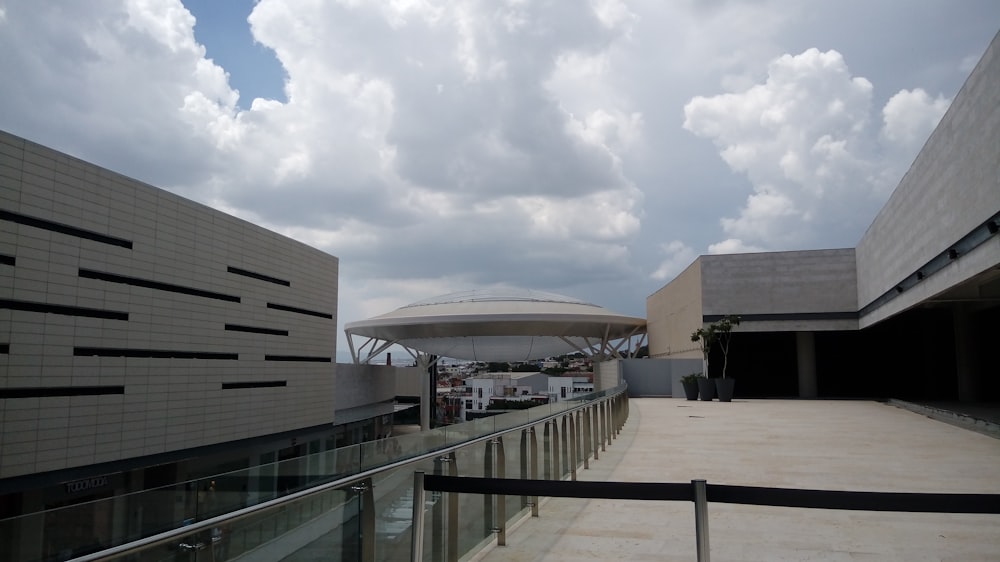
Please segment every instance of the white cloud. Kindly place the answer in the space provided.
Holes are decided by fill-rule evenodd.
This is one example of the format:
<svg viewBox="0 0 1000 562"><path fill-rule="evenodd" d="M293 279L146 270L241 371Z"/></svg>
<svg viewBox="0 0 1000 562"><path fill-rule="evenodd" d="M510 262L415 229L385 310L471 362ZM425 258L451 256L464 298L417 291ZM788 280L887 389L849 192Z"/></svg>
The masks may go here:
<svg viewBox="0 0 1000 562"><path fill-rule="evenodd" d="M923 89L918 88L911 90L902 90L890 98L883 109L883 133L888 141L905 147L911 148L923 143L949 107L950 101L940 95L932 99Z"/></svg>
<svg viewBox="0 0 1000 562"><path fill-rule="evenodd" d="M717 243L711 244L708 249L708 254L725 254L748 253L765 251L763 249L755 246L745 244L742 240L730 238Z"/></svg>
<svg viewBox="0 0 1000 562"><path fill-rule="evenodd" d="M821 240L830 245L853 245L914 154L949 104L942 97L932 101L922 90L902 91L886 103L884 136L880 139L872 122L872 83L863 77L852 76L843 57L838 52L809 49L798 55L784 55L771 62L766 80L740 92L693 98L685 107L684 128L714 142L727 166L749 178L753 189L737 218L725 217L720 222L727 239L710 247L712 252L813 247Z"/></svg>
<svg viewBox="0 0 1000 562"><path fill-rule="evenodd" d="M696 251L679 240L675 240L660 245L660 251L668 256L661 262L659 266L650 276L653 280L664 281L671 279L684 270L697 256Z"/></svg>
<svg viewBox="0 0 1000 562"><path fill-rule="evenodd" d="M413 0L324 2L258 1L248 20L258 50L271 50L285 71L285 102L257 98L241 110L228 74L195 38L194 20L179 0L93 0L85 3L0 0L0 75L19 78L0 81L0 128L198 200L322 248L341 258L341 322L358 319L440 292L501 283L563 292L628 313L643 314L643 296L691 262L698 252L852 244L906 165L943 106L941 100L919 92L954 92L964 77L955 72L963 56L980 51L996 29L970 31L978 21L996 21L997 7L958 12L945 0L934 0L904 28L888 10L882 26L899 32L898 41L878 41L865 69L872 82L853 76L837 51L804 50L822 30L825 44L863 55L852 17L835 29L827 22L845 12L873 12L868 4L809 7L791 1L674 3L609 0L572 3ZM875 115L887 74L896 77L890 92L908 87ZM964 29L960 41L921 31L941 28ZM685 103L687 131L677 125ZM693 135L714 141L717 153Z"/></svg>

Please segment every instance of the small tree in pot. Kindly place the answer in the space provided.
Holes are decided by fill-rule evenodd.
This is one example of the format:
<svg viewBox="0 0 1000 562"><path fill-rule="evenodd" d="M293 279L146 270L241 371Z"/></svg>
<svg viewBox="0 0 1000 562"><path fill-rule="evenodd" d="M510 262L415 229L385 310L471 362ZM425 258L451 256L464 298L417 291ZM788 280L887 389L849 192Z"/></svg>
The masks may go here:
<svg viewBox="0 0 1000 562"><path fill-rule="evenodd" d="M722 379L716 379L717 390L720 401L730 402L734 393L735 379L725 377L728 363L728 355L730 348L732 333L736 326L740 325L740 317L736 315L727 315L718 321L712 324L716 338L723 353L723 360Z"/></svg>
<svg viewBox="0 0 1000 562"><path fill-rule="evenodd" d="M709 356L713 345L718 342L723 353L723 360L722 377L715 380L715 385L720 401L731 401L734 389L735 382L732 378L727 379L726 372L733 329L740 324L740 316L734 315L727 315L717 321L699 328L691 334L691 340L698 343L703 353L703 361L704 373L708 376ZM711 390L709 399L704 397L705 389L703 384L700 388L703 400L711 400Z"/></svg>
<svg viewBox="0 0 1000 562"><path fill-rule="evenodd" d="M691 334L691 341L698 343L703 355L703 370L704 376L698 377L697 382L701 401L710 401L714 398L715 392L715 386L709 378L708 380L709 356L712 346L716 339L716 334L714 324L710 324L707 326L700 327Z"/></svg>

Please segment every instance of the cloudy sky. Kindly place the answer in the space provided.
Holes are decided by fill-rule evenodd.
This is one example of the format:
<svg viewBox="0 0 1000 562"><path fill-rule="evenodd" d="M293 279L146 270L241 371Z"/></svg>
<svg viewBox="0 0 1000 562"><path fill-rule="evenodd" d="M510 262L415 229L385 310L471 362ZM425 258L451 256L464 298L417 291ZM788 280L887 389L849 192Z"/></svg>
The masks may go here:
<svg viewBox="0 0 1000 562"><path fill-rule="evenodd" d="M804 2L799 0L561 1L307 0L0 0L0 128L226 211L330 252L341 259L339 322L360 320L430 296L471 288L515 286L566 294L629 314L645 315L645 299L701 254L853 246L896 184L1000 26L1000 3L995 0L941 0Z"/></svg>

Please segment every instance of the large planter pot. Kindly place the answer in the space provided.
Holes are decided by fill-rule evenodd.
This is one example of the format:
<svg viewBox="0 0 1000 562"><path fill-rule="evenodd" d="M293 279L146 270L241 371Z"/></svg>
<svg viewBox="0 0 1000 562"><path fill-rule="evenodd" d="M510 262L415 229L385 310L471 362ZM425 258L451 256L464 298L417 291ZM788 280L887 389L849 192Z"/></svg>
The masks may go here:
<svg viewBox="0 0 1000 562"><path fill-rule="evenodd" d="M734 393L735 379L727 377L728 378L719 378L715 379L717 393L720 401L723 402L731 402Z"/></svg>
<svg viewBox="0 0 1000 562"><path fill-rule="evenodd" d="M699 390L697 381L681 381L684 389L685 395L687 400L697 400L699 394Z"/></svg>
<svg viewBox="0 0 1000 562"><path fill-rule="evenodd" d="M710 401L714 398L716 391L715 380L704 377L700 377L697 383L701 401Z"/></svg>

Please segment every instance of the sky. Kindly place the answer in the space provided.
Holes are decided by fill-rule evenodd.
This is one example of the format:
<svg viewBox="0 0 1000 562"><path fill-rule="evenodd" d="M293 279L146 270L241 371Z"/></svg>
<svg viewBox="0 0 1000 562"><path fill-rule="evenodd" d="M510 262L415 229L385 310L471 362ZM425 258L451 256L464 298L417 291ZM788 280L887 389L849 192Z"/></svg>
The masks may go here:
<svg viewBox="0 0 1000 562"><path fill-rule="evenodd" d="M83 2L0 1L0 128L275 230L340 258L338 323L364 319L431 296L475 288L519 287L563 294L631 315L645 316L645 300L702 254L854 247L1000 28L1000 3L995 0L848 0L528 1L338 0L90 0ZM341 335L338 358L348 350Z"/></svg>

